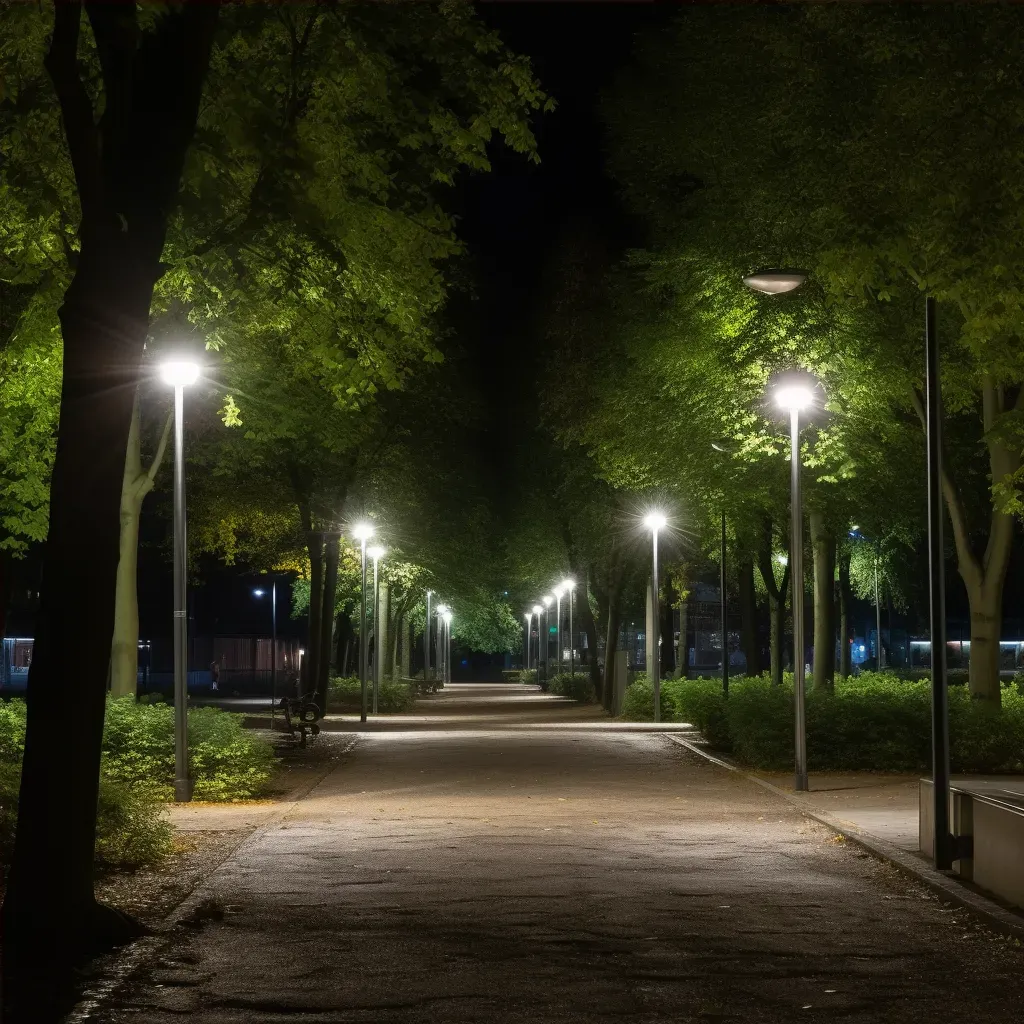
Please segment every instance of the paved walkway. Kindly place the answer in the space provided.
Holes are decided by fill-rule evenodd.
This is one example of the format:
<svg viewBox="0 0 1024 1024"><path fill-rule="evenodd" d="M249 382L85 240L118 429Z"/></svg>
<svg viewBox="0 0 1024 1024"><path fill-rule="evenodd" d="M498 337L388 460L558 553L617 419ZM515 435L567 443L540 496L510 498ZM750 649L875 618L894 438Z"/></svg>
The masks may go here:
<svg viewBox="0 0 1024 1024"><path fill-rule="evenodd" d="M335 771L282 819L256 832L211 879L206 907L96 1020L161 1024L187 1017L196 1024L303 1022L506 1022L546 1024L602 1020L789 1022L798 1019L903 1022L952 1017L999 1024L1024 1017L1024 957L742 776L717 767L656 732L602 728L552 703L536 702L534 723L516 721L515 692L467 691L458 727L394 728L365 733Z"/></svg>

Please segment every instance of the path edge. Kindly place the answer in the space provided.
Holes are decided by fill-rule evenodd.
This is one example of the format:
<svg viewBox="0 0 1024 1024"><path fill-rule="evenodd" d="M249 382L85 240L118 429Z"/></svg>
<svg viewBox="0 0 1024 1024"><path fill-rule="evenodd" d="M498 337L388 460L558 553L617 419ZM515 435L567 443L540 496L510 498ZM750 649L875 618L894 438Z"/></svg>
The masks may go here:
<svg viewBox="0 0 1024 1024"><path fill-rule="evenodd" d="M829 812L810 809L790 793L726 760L711 754L676 734L664 733L669 740L719 766L743 776L751 782L771 792L798 810L805 816L825 826L880 860L884 861L924 885L936 895L970 913L993 931L1024 945L1024 919L981 893L968 888L952 875L934 869L924 861L894 845L840 820Z"/></svg>
<svg viewBox="0 0 1024 1024"><path fill-rule="evenodd" d="M82 1024L100 1019L96 1016L107 1002L125 988L138 971L170 941L176 928L205 902L211 890L210 882L243 845L273 828L338 767L336 763L298 789L259 825L224 854L188 894L162 918L159 925L150 933L94 961L97 966L97 977L86 989L64 1019L64 1024ZM336 755L340 758L351 752L358 742L360 733L353 733L348 743Z"/></svg>

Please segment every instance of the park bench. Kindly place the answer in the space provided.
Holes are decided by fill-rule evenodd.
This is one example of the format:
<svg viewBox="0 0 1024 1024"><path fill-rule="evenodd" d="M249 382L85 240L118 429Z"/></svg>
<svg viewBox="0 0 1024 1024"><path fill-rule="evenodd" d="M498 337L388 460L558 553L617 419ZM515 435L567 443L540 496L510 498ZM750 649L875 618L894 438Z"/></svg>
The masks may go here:
<svg viewBox="0 0 1024 1024"><path fill-rule="evenodd" d="M299 748L305 748L307 744L307 733L313 736L318 735L320 731L319 720L322 716L318 705L308 697L290 697L286 696L281 698L278 707L284 712L285 724L285 729L293 739L297 739Z"/></svg>

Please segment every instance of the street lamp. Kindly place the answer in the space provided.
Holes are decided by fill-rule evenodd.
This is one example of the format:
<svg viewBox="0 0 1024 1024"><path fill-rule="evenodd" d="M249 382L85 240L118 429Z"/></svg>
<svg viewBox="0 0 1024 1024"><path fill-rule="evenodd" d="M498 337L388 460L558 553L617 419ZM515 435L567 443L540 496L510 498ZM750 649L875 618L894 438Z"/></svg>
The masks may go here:
<svg viewBox="0 0 1024 1024"><path fill-rule="evenodd" d="M556 600L556 659L557 663L556 668L559 674L562 668L561 615L561 601L564 591L564 587L560 584L553 588L553 593Z"/></svg>
<svg viewBox="0 0 1024 1024"><path fill-rule="evenodd" d="M532 616L530 612L524 612L524 618L526 623L525 640L525 650L526 654L524 668L528 672L530 668L530 657L531 637L530 637L532 621Z"/></svg>
<svg viewBox="0 0 1024 1024"><path fill-rule="evenodd" d="M445 616L450 614L447 604L439 604L436 609L437 627L435 646L436 650L436 662L440 675L440 680L443 687L447 679L448 670L446 661Z"/></svg>
<svg viewBox="0 0 1024 1024"><path fill-rule="evenodd" d="M532 608L532 614L537 617L538 629L538 644L536 664L537 680L539 686L540 683L540 663L541 653L540 642L541 620L541 615L543 611L543 607L539 604L535 604Z"/></svg>
<svg viewBox="0 0 1024 1024"><path fill-rule="evenodd" d="M775 391L775 399L778 406L790 413L791 439L791 541L790 546L794 648L795 726L795 790L808 791L806 751L805 684L803 605L803 574L801 464L799 433L801 412L813 405L814 395L810 386L802 382L782 383Z"/></svg>
<svg viewBox="0 0 1024 1024"><path fill-rule="evenodd" d="M373 560L373 616L374 638L374 661L372 685L373 698L372 705L372 712L376 715L378 711L378 698L380 674L382 655L382 632L380 626L380 613L378 565L380 560L386 553L386 549L380 545L376 545L367 549L367 553Z"/></svg>
<svg viewBox="0 0 1024 1024"><path fill-rule="evenodd" d="M187 573L186 516L183 443L183 416L184 388L193 385L198 378L200 368L196 362L180 361L167 361L160 366L160 373L163 381L174 388L175 416L175 449L173 495L173 583L174 593L173 626L174 655L175 755L175 800L179 802L191 801L193 788L188 768L187 709Z"/></svg>
<svg viewBox="0 0 1024 1024"><path fill-rule="evenodd" d="M791 292L797 289L806 282L808 275L806 271L793 269L772 269L758 272L745 276L742 282L750 289L761 293L774 295Z"/></svg>
<svg viewBox="0 0 1024 1024"><path fill-rule="evenodd" d="M276 708L277 682L277 647L276 624L276 580L272 580L271 593L272 633L272 647L271 651L272 663L271 675L272 679L272 731L274 727ZM253 595L257 598L262 598L266 592L264 588L254 588Z"/></svg>
<svg viewBox="0 0 1024 1024"><path fill-rule="evenodd" d="M544 681L545 689L549 681L549 627L549 611L554 599L552 595L544 595L541 600L544 608L543 628L541 632L543 636L543 651Z"/></svg>
<svg viewBox="0 0 1024 1024"><path fill-rule="evenodd" d="M652 620L651 625L652 633L652 679L654 699L654 722L660 722L660 661L659 638L660 629L659 616L658 543L658 532L666 526L667 520L663 513L651 512L644 519L642 524L652 532Z"/></svg>
<svg viewBox="0 0 1024 1024"><path fill-rule="evenodd" d="M445 674L444 681L447 685L451 683L451 633L450 629L452 618L452 613L446 609L443 615L445 638Z"/></svg>
<svg viewBox="0 0 1024 1024"><path fill-rule="evenodd" d="M426 589L426 606L424 636L424 685L428 684L430 673L430 650L431 614L431 600L432 590Z"/></svg>
<svg viewBox="0 0 1024 1024"><path fill-rule="evenodd" d="M570 655L570 676L574 676L574 630L573 615L574 595L576 584L572 578L566 578L561 585L563 591L567 591L569 595L569 633Z"/></svg>
<svg viewBox="0 0 1024 1024"><path fill-rule="evenodd" d="M361 591L360 614L360 673L361 695L361 722L365 723L367 719L367 663L368 655L366 609L366 570L367 540L373 536L375 531L373 525L366 523L358 523L352 530L352 536L361 543Z"/></svg>

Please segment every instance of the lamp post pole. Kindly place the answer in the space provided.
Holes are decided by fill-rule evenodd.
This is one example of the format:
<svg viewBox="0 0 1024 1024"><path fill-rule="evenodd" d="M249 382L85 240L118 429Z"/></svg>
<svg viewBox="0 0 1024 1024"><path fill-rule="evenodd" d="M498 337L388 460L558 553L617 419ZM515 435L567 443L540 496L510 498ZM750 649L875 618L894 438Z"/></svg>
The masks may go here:
<svg viewBox="0 0 1024 1024"><path fill-rule="evenodd" d="M806 748L805 670L804 657L802 512L800 443L799 438L799 409L795 406L790 409L791 435L791 563L792 609L794 635L795 735L795 775L794 788L798 791L808 791Z"/></svg>
<svg viewBox="0 0 1024 1024"><path fill-rule="evenodd" d="M569 633L570 655L570 677L574 676L574 623L573 616L574 594L575 586L569 586Z"/></svg>
<svg viewBox="0 0 1024 1024"><path fill-rule="evenodd" d="M525 652L524 669L528 672L530 668L530 655L531 637L530 637L532 622L532 616L528 613L524 613L524 618L526 622L525 639Z"/></svg>
<svg viewBox="0 0 1024 1024"><path fill-rule="evenodd" d="M726 577L727 571L726 560L727 556L726 545L726 517L724 509L721 514L721 544L720 603L722 646L722 671L723 695L727 698L729 689L729 650L727 616L728 612L727 603Z"/></svg>
<svg viewBox="0 0 1024 1024"><path fill-rule="evenodd" d="M949 796L950 778L946 657L946 629L944 579L943 519L941 484L942 462L941 439L941 400L935 300L928 296L926 303L925 345L926 351L927 469L932 707L934 860L935 869L946 870L951 869L956 851L949 820Z"/></svg>
<svg viewBox="0 0 1024 1024"><path fill-rule="evenodd" d="M876 607L877 665L878 672L883 669L883 654L882 639L881 612L879 594L878 569L878 555L876 550L874 562L874 595Z"/></svg>
<svg viewBox="0 0 1024 1024"><path fill-rule="evenodd" d="M430 673L430 650L431 612L431 597L432 591L428 589L426 592L426 608L424 638L424 684L429 683Z"/></svg>
<svg viewBox="0 0 1024 1024"><path fill-rule="evenodd" d="M368 654L367 631L366 598L366 536L362 536L361 541L361 591L360 614L360 673L361 695L361 722L365 723L367 719L367 667Z"/></svg>
<svg viewBox="0 0 1024 1024"><path fill-rule="evenodd" d="M653 710L654 722L660 722L660 656L659 643L660 625L658 559L658 526L652 528L652 574L651 578L652 596L652 666L654 706Z"/></svg>
<svg viewBox="0 0 1024 1024"><path fill-rule="evenodd" d="M561 672L562 663L561 618L561 599L563 591L561 586L555 590L556 604L556 674Z"/></svg>
<svg viewBox="0 0 1024 1024"><path fill-rule="evenodd" d="M180 382L174 384L175 422L175 449L173 495L173 576L174 598L173 625L174 654L175 744L175 801L188 802L192 797L192 784L188 768L187 706L187 579L186 515L183 444L183 414L184 386Z"/></svg>
<svg viewBox="0 0 1024 1024"><path fill-rule="evenodd" d="M374 603L373 610L374 646L374 659L372 683L372 711L373 715L378 715L378 700L382 643L380 624L379 567L379 555L375 553L373 559L373 583Z"/></svg>

